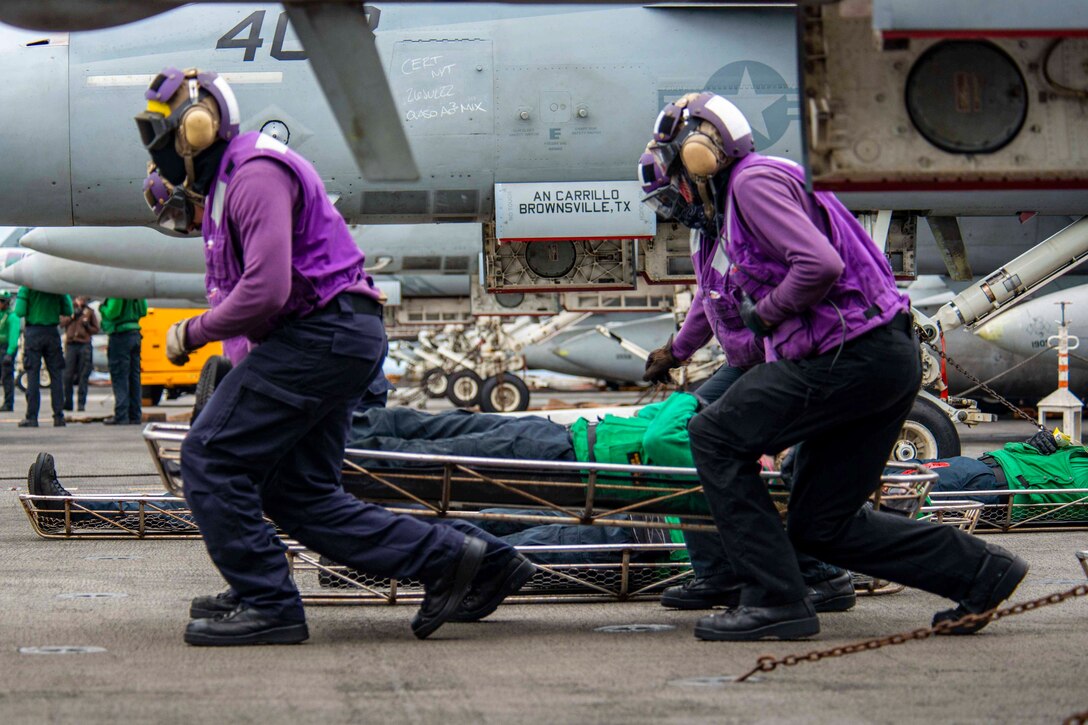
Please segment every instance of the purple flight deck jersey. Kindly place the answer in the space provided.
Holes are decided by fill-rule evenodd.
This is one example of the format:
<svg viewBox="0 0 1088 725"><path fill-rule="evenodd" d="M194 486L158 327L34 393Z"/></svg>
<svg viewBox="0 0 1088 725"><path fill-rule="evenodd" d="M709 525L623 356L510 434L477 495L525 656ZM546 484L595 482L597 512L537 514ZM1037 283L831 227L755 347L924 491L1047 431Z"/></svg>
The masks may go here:
<svg viewBox="0 0 1088 725"><path fill-rule="evenodd" d="M888 262L857 221L833 194L825 192L808 193L804 187L804 171L791 161L751 153L737 162L730 175L723 231L730 264L726 282L726 293L742 290L755 299L757 314L774 329L763 341L767 360L800 359L829 352L842 344L891 321L894 316L909 309L909 299L898 291Z"/></svg>
<svg viewBox="0 0 1088 725"><path fill-rule="evenodd" d="M690 310L672 344L673 356L680 361L687 360L699 349L709 342L712 335L716 338L726 355L726 365L745 369L764 361L763 347L745 326L739 315L739 300L725 290L725 275L728 270L728 259L725 255L723 244L719 239L708 240L703 232L693 231L691 238L691 256L697 282L697 290Z"/></svg>
<svg viewBox="0 0 1088 725"><path fill-rule="evenodd" d="M343 291L379 298L380 293L364 270L364 258L342 217L331 204L316 170L307 160L268 135L250 132L231 140L220 163L217 178L209 192L202 225L205 247L207 297L212 309L188 323L186 334L188 345L196 347L212 341L242 336L257 344L287 319L301 317L321 308ZM232 361L238 353L237 346L227 347ZM246 260L244 270L239 255Z"/></svg>

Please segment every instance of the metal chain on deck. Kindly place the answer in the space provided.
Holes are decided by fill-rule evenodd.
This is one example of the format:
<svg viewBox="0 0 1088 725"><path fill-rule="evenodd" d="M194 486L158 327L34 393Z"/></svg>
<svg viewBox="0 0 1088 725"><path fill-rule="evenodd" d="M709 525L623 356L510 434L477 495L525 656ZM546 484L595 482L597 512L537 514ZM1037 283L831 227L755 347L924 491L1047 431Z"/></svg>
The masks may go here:
<svg viewBox="0 0 1088 725"><path fill-rule="evenodd" d="M941 358L951 365L959 372L980 388L992 396L1000 403L1005 406L1017 416L1032 423L1040 430L1045 430L1045 427L1032 417L1003 396L986 383L972 374L945 352L929 341L921 341Z"/></svg>
<svg viewBox="0 0 1088 725"><path fill-rule="evenodd" d="M935 635L945 633L959 626L999 619L1061 602L1070 598L1088 595L1088 584L1083 584L1063 592L1058 592L1036 599L1012 605L1002 609L995 608L980 614L969 614L957 620L942 622L930 628L922 628L825 650L817 650L804 654L789 655L779 658L764 656L758 658L757 665L733 681L742 682L758 672L770 672L776 669L779 665L790 666L805 662L815 662L826 658L837 657L928 638Z"/></svg>

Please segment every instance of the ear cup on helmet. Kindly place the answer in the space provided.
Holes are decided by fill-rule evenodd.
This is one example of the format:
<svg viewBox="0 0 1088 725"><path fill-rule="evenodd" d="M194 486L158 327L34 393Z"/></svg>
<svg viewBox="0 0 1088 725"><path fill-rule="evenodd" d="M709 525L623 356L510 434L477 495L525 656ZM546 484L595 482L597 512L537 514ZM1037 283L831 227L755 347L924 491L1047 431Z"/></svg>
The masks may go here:
<svg viewBox="0 0 1088 725"><path fill-rule="evenodd" d="M722 164L721 158L710 139L701 135L694 135L686 139L681 149L681 159L684 166L691 175L698 177L712 176L718 172Z"/></svg>
<svg viewBox="0 0 1088 725"><path fill-rule="evenodd" d="M201 102L186 110L179 123L178 133L181 144L183 148L187 146L191 153L197 154L206 149L215 142L219 128L219 115Z"/></svg>

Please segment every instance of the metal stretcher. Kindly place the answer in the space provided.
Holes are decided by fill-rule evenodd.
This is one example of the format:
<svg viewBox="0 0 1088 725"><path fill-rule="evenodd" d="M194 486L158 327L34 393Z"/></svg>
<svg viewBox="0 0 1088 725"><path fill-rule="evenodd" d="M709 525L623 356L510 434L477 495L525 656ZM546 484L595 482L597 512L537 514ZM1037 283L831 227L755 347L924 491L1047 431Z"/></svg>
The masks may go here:
<svg viewBox="0 0 1088 725"><path fill-rule="evenodd" d="M391 511L418 516L458 518L538 524L561 524L628 527L646 534L667 529L713 532L714 528L694 469L591 463L427 456L348 448L344 464L344 488L360 498L387 506ZM200 535L184 502L180 466L180 445L189 427L183 424L153 423L143 433L165 489L173 496L19 496L37 534L46 538L188 538ZM582 546L520 547L530 556L548 553L592 554L600 560L581 564L537 564L538 572L512 601L623 600L652 596L692 575L689 563L676 555L685 548L658 535L655 543ZM421 583L374 578L321 558L288 539L288 558L304 600L310 603L377 603L414 602L423 597ZM887 475L875 505L893 507L908 515L918 515L935 474L928 472ZM788 495L775 472L763 473L782 511ZM884 582L861 579L856 583L864 593L887 593L899 589ZM517 509L517 513L495 512L494 508ZM112 502L107 510L102 510L101 501Z"/></svg>

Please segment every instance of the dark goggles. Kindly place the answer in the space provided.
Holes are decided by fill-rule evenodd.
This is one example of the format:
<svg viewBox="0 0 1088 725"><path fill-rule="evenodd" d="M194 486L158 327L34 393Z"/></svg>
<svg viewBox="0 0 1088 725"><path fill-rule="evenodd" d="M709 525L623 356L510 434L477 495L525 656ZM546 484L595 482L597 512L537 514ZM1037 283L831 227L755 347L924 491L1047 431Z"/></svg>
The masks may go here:
<svg viewBox="0 0 1088 725"><path fill-rule="evenodd" d="M169 118L160 113L152 111L144 111L134 118L139 131L143 145L148 150L159 150L165 147L168 143L172 143L176 124Z"/></svg>
<svg viewBox="0 0 1088 725"><path fill-rule="evenodd" d="M667 220L678 220L682 211L689 203L685 198L676 184L671 184L654 191L641 200L646 204L660 217Z"/></svg>
<svg viewBox="0 0 1088 725"><path fill-rule="evenodd" d="M193 195L181 186L171 187L162 180L157 171L153 170L144 184L143 196L145 201L156 216L158 225L168 232L179 235L190 235L195 226L195 208Z"/></svg>
<svg viewBox="0 0 1088 725"><path fill-rule="evenodd" d="M686 118L684 109L677 106L673 103L669 103L659 114L654 124L653 133L653 140L659 143L666 143L675 139L678 131Z"/></svg>

